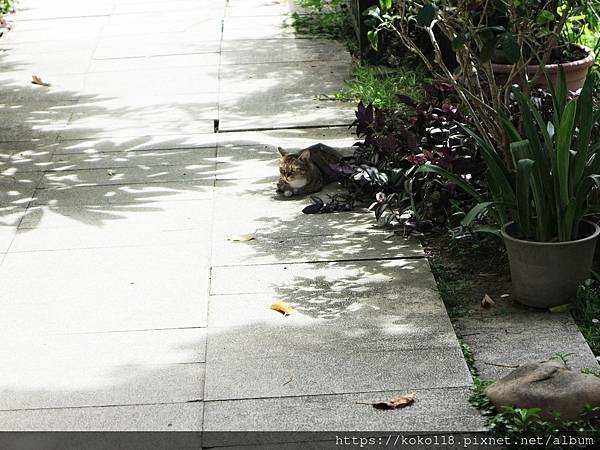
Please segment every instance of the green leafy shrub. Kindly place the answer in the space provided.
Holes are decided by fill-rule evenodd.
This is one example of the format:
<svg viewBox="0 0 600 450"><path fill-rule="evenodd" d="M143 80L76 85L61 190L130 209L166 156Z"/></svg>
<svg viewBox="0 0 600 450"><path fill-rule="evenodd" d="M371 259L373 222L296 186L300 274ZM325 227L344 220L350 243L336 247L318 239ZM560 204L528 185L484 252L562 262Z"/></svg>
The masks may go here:
<svg viewBox="0 0 600 450"><path fill-rule="evenodd" d="M436 165L423 165L418 171L431 172L443 175L469 193L480 203L469 212L461 224L469 227L480 215L489 212L494 222L500 227L511 221L515 222L519 238L545 242L574 240L579 238L579 226L583 217L591 212L590 197L594 187L600 185L600 146L591 144L591 135L596 116L593 110L593 91L596 75L589 75L580 96L569 101L564 72L560 70L556 91L552 88L553 120L546 124L538 108L518 87L513 92L519 104L524 138L508 118L499 117L512 141L510 145L510 159L506 159L485 139L466 128L466 132L479 144L487 170L487 178L491 199L486 198L463 180Z"/></svg>
<svg viewBox="0 0 600 450"><path fill-rule="evenodd" d="M580 0L580 4L576 6L575 10L573 15L569 17L565 24L563 31L563 40L587 46L594 51L598 60L600 47L600 0Z"/></svg>
<svg viewBox="0 0 600 450"><path fill-rule="evenodd" d="M0 0L0 14L6 14L12 11L13 9L14 0Z"/></svg>
<svg viewBox="0 0 600 450"><path fill-rule="evenodd" d="M600 284L591 280L589 280L579 287L575 309L573 311L573 315L581 332L584 336L590 347L596 356L600 358Z"/></svg>
<svg viewBox="0 0 600 450"><path fill-rule="evenodd" d="M346 41L351 42L353 38L353 32L348 5L346 0L299 0L299 5L304 8L306 13L300 14L296 12L292 14L292 25L298 33L314 36Z"/></svg>

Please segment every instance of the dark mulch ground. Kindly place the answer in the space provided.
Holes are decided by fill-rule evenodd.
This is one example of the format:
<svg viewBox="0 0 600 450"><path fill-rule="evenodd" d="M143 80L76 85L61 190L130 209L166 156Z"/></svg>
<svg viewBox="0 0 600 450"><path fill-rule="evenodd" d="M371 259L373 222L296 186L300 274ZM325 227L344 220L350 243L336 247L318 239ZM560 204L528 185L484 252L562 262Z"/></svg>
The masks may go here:
<svg viewBox="0 0 600 450"><path fill-rule="evenodd" d="M453 239L448 232L439 232L426 235L421 239L437 282L440 293L452 318L456 318L469 313L472 309L481 309L481 301L487 293L495 302L500 299L504 302L510 298L505 296L510 293L510 277L506 255L503 244L500 239L493 236L484 236Z"/></svg>

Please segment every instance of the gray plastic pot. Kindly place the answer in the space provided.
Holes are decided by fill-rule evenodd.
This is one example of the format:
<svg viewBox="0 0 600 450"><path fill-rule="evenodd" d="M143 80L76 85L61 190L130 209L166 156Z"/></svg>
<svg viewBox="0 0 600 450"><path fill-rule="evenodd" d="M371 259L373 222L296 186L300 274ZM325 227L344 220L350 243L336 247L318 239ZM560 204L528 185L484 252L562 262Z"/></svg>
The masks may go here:
<svg viewBox="0 0 600 450"><path fill-rule="evenodd" d="M513 292L517 301L525 305L545 309L570 302L575 298L578 285L590 276L593 257L600 230L596 224L588 221L582 221L580 228L580 239L566 242L540 242L521 240L514 237L515 225L512 221L505 225L501 231L508 255L510 268Z"/></svg>

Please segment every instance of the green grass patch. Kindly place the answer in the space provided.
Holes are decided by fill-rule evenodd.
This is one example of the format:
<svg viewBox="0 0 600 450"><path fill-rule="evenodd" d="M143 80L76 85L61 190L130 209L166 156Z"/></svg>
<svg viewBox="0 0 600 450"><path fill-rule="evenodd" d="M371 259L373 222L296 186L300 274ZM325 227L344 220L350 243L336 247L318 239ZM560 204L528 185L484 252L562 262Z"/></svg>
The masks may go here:
<svg viewBox="0 0 600 450"><path fill-rule="evenodd" d="M579 287L575 308L572 312L579 329L585 338L596 357L600 357L600 286L598 282L588 280Z"/></svg>
<svg viewBox="0 0 600 450"><path fill-rule="evenodd" d="M298 3L304 10L303 14L293 13L292 17L291 25L297 33L314 37L333 39L343 41L349 44L354 41L354 33L351 18L346 0L300 0Z"/></svg>
<svg viewBox="0 0 600 450"><path fill-rule="evenodd" d="M346 81L347 88L335 94L336 100L356 102L361 101L365 104L372 103L375 107L390 109L397 109L405 107L399 101L399 96L404 95L419 101L424 97L423 85L428 79L424 70L420 68L401 68L393 69L384 67L365 65L357 65L353 70L352 77Z"/></svg>
<svg viewBox="0 0 600 450"><path fill-rule="evenodd" d="M438 264L432 262L430 266L437 284L438 290L446 308L450 318L455 318L463 316L468 310L469 301L470 287L468 280L461 276L457 273L449 270Z"/></svg>

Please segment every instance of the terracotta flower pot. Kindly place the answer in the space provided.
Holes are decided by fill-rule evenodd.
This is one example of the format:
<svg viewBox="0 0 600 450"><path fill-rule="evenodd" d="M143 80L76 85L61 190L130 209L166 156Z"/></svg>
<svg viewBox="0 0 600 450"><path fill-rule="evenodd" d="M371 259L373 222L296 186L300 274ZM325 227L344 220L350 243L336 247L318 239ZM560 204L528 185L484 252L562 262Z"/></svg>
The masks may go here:
<svg viewBox="0 0 600 450"><path fill-rule="evenodd" d="M561 64L564 70L568 88L570 91L575 92L582 88L584 84L588 70L595 63L595 54L590 48L579 45L577 46L586 51L587 55L585 58L567 63ZM505 78L509 75L513 67L512 65L500 64L492 64L492 70L500 79ZM558 72L559 64L548 64L545 67L553 86L558 76ZM528 75L532 77L537 73L540 65L529 65L527 69ZM546 77L542 74L538 79L536 85L542 88L548 87Z"/></svg>
<svg viewBox="0 0 600 450"><path fill-rule="evenodd" d="M593 255L600 232L600 227L590 221L582 221L580 227L580 239L574 241L560 242L537 242L518 239L514 237L515 225L512 221L505 225L501 231L508 255L513 292L518 302L530 306L544 309L570 302L575 298L578 285L590 276L592 268Z"/></svg>

